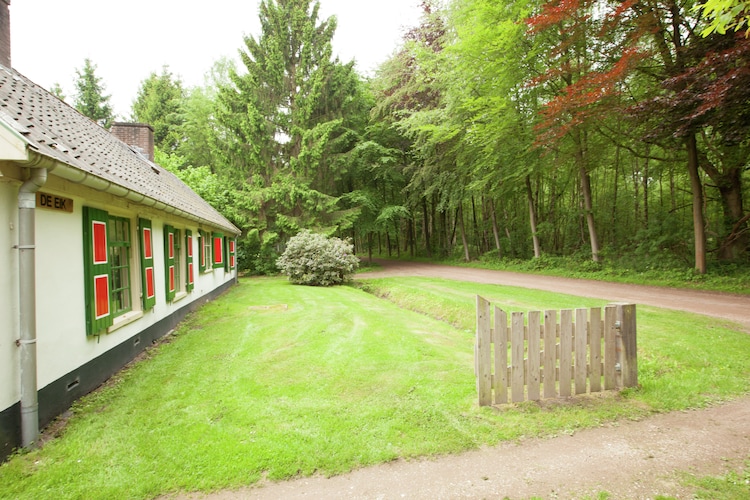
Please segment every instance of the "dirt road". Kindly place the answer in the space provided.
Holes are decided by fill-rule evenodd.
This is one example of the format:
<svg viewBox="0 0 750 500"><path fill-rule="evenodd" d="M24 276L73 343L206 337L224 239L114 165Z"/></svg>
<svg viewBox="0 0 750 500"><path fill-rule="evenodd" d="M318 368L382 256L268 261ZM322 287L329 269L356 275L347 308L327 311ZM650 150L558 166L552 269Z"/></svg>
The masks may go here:
<svg viewBox="0 0 750 500"><path fill-rule="evenodd" d="M739 466L750 456L750 398L746 397L736 401L707 409L664 414L637 421L625 421L550 439L533 439L430 460L399 461L363 469L332 478L314 477L207 495L186 496L181 498L222 500L239 499L469 499L502 498L521 499L536 497L548 499L595 498L598 492L608 492L613 499L650 499L660 494L689 499L691 491L680 485L680 473L692 473L700 476L720 473ZM358 275L362 277L389 276L427 276L516 286L694 312L728 320L739 324L750 333L750 297L725 294L615 284L426 264L385 262L382 271Z"/></svg>
<svg viewBox="0 0 750 500"><path fill-rule="evenodd" d="M432 264L377 260L382 267L380 271L359 274L358 277L421 276L522 287L606 300L648 305L664 308L691 312L729 320L739 324L750 333L750 296L701 291L615 283L534 275L502 271L496 271Z"/></svg>

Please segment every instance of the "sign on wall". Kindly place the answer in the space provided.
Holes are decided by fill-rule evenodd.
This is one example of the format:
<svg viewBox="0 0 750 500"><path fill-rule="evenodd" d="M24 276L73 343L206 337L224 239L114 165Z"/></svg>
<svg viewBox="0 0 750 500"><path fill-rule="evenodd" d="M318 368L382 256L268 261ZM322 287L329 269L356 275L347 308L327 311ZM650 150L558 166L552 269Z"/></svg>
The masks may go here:
<svg viewBox="0 0 750 500"><path fill-rule="evenodd" d="M58 196L38 191L36 194L36 207L71 213L73 212L73 199Z"/></svg>

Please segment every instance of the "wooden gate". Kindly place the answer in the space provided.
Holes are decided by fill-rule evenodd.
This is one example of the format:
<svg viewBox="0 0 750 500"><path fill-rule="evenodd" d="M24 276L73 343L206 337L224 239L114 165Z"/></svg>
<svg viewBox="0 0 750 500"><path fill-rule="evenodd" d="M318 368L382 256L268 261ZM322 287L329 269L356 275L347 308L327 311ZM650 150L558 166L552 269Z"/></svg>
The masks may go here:
<svg viewBox="0 0 750 500"><path fill-rule="evenodd" d="M477 333L475 347L475 369L480 406L493 405L493 391L495 404L507 403L509 387L512 402L595 392L637 386L636 327L636 309L634 304L612 304L605 307L603 318L601 308L556 310L548 310L543 313L535 310L528 313L528 320L523 312L512 312L508 324L508 314L496 306L491 316L492 305L485 299L477 295Z"/></svg>

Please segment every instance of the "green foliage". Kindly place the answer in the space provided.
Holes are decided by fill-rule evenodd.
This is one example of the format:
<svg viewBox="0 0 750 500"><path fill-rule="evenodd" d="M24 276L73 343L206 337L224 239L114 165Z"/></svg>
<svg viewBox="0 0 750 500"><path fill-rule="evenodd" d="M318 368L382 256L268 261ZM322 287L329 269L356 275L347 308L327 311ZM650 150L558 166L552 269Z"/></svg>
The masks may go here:
<svg viewBox="0 0 750 500"><path fill-rule="evenodd" d="M219 173L229 179L255 203L254 215L248 222L248 229L257 229L262 247L267 234L278 234L282 241L303 228L312 228L326 232L347 228L353 224L353 212L339 205L340 185L347 172L347 162L341 159L355 146L357 133L352 127L362 126L367 109L362 105L361 85L352 64L343 64L332 57L331 41L336 28L336 18L319 20L320 3L307 0L269 0L261 2L259 15L262 31L259 37L247 36L241 54L244 73L229 67L229 80L219 86L215 116L225 132L221 140Z"/></svg>
<svg viewBox="0 0 750 500"><path fill-rule="evenodd" d="M110 95L104 95L105 87L100 77L96 76L95 72L97 67L89 58L84 59L84 66L80 69L76 69L76 74L74 103L74 107L80 112L105 128L109 128L114 121L115 117L111 106L109 103Z"/></svg>
<svg viewBox="0 0 750 500"><path fill-rule="evenodd" d="M265 237L261 240L258 229L252 229L248 232L247 236L240 240L238 248L238 261L240 269L244 270L253 275L272 275L278 273L276 262L279 257L279 237L277 233L271 232L266 232Z"/></svg>
<svg viewBox="0 0 750 500"><path fill-rule="evenodd" d="M353 248L352 244L336 237L329 237L304 230L288 241L285 251L277 261L278 268L287 275L292 283L305 285L322 286L329 286L343 283L351 279L359 264L359 260L353 253Z"/></svg>
<svg viewBox="0 0 750 500"><path fill-rule="evenodd" d="M158 76L154 71L146 79L142 81L132 108L134 120L151 125L154 130L154 139L155 145L165 151L174 151L182 141L180 128L184 120L182 108L185 99L185 95L180 78L174 78L167 65Z"/></svg>
<svg viewBox="0 0 750 500"><path fill-rule="evenodd" d="M746 36L750 35L750 2L743 0L709 0L693 7L693 11L700 11L702 17L709 21L709 25L701 31L701 36L706 37L715 32L720 34L724 34L728 31L738 31L747 26Z"/></svg>
<svg viewBox="0 0 750 500"><path fill-rule="evenodd" d="M65 101L66 97L59 83L55 82L51 87L49 90L50 93L59 99Z"/></svg>
<svg viewBox="0 0 750 500"><path fill-rule="evenodd" d="M750 459L745 460L744 467L737 471L730 471L725 474L717 476L712 476L696 477L692 475L681 482L699 489L693 498L719 500L738 500L750 497Z"/></svg>

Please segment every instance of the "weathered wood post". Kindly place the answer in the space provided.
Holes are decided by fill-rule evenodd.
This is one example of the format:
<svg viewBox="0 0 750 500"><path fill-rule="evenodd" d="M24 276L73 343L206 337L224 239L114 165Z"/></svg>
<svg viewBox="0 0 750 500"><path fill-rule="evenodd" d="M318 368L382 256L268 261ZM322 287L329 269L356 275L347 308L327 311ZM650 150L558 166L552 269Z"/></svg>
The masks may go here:
<svg viewBox="0 0 750 500"><path fill-rule="evenodd" d="M490 303L485 299L477 295L476 300L476 314L477 326L475 350L475 368L477 379L477 387L480 406L488 406L492 404L492 387L491 364L491 332Z"/></svg>
<svg viewBox="0 0 750 500"><path fill-rule="evenodd" d="M638 385L637 362L637 340L636 317L636 308L635 304L614 304L616 307L616 320L617 338L616 357L619 368L617 372L617 385L618 389L630 387L635 387Z"/></svg>

